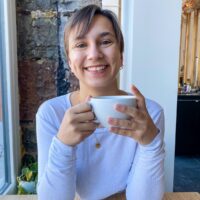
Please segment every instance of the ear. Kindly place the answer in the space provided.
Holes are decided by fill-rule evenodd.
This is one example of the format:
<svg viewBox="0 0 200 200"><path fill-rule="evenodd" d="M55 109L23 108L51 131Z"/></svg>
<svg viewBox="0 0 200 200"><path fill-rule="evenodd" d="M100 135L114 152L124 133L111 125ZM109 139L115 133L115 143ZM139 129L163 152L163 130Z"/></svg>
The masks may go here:
<svg viewBox="0 0 200 200"><path fill-rule="evenodd" d="M74 69L72 65L71 66L71 61L68 57L68 64L72 73L75 74L74 71Z"/></svg>
<svg viewBox="0 0 200 200"><path fill-rule="evenodd" d="M72 72L71 61L69 58L69 57L67 57L67 61L69 66Z"/></svg>
<svg viewBox="0 0 200 200"><path fill-rule="evenodd" d="M124 57L122 52L120 57L121 61L121 67L123 65Z"/></svg>
<svg viewBox="0 0 200 200"><path fill-rule="evenodd" d="M71 69L71 60L69 59L69 55L67 58L68 64L70 67Z"/></svg>

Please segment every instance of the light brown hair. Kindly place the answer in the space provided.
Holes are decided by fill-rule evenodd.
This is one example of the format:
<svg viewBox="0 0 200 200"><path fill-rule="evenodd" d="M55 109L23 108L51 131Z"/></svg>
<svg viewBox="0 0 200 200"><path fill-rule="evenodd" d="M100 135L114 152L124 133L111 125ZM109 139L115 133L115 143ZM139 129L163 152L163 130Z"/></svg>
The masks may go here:
<svg viewBox="0 0 200 200"><path fill-rule="evenodd" d="M121 29L119 25L119 23L116 16L113 12L109 10L103 9L96 5L89 5L75 12L70 18L65 28L64 37L64 42L66 54L68 57L69 48L68 44L69 36L70 33L73 28L76 28L77 30L77 37L83 37L88 31L90 26L93 19L96 15L101 15L107 18L111 23L112 24L115 35L120 48L120 52L123 53L124 49L124 41Z"/></svg>

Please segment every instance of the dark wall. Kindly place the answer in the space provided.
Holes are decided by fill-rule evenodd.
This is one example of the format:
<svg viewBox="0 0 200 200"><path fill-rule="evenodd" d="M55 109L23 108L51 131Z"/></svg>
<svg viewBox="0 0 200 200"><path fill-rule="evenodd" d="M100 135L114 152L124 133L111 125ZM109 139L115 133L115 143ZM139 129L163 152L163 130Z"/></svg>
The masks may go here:
<svg viewBox="0 0 200 200"><path fill-rule="evenodd" d="M36 156L37 149L35 127L35 115L40 104L47 99L73 91L78 88L78 80L71 74L65 58L65 54L63 46L63 32L64 26L67 22L68 18L75 10L92 3L101 5L101 0L75 0L71 1L67 0L17 0L17 24L18 46L18 66L20 109L20 122L22 133L23 153L28 153Z"/></svg>

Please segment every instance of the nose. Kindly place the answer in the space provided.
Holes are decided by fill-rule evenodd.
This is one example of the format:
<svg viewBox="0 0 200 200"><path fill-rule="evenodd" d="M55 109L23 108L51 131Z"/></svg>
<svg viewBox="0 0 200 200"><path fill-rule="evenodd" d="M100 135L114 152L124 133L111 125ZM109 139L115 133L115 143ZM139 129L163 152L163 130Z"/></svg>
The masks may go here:
<svg viewBox="0 0 200 200"><path fill-rule="evenodd" d="M95 44L91 45L88 49L87 56L88 54L88 59L91 60L95 60L99 59L103 57L103 54L100 48L97 44Z"/></svg>

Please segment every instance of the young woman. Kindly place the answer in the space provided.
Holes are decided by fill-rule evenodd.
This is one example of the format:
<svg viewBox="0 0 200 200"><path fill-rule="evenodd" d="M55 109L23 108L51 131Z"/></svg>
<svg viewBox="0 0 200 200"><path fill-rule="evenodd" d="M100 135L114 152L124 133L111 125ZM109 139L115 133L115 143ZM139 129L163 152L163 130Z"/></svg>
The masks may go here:
<svg viewBox="0 0 200 200"><path fill-rule="evenodd" d="M127 95L127 92L120 90L117 84L117 75L123 63L123 52L124 46L123 37L119 26L114 14L110 11L102 9L94 5L89 5L76 12L70 19L65 30L65 44L66 52L69 64L72 71L79 80L80 90L49 100L41 105L36 115L37 125L38 156L39 168L38 194L39 200L73 200L77 192L81 199L90 200L97 200L109 198L110 196L124 194L124 199L133 200L161 200L164 192L164 148L163 144L164 124L164 117L162 108L156 103L150 100L145 99L135 86L131 86L132 92L137 98L137 108L129 107L122 105L117 105L116 110L128 114L131 118L128 120L122 120L110 118L108 120L111 127L108 129L99 126L95 121L95 117L91 107L87 101L91 96L114 95Z"/></svg>

